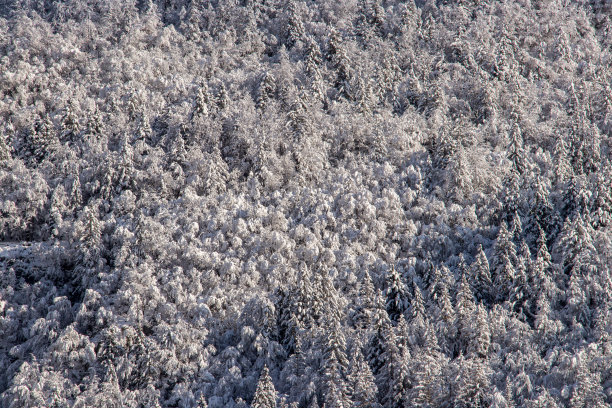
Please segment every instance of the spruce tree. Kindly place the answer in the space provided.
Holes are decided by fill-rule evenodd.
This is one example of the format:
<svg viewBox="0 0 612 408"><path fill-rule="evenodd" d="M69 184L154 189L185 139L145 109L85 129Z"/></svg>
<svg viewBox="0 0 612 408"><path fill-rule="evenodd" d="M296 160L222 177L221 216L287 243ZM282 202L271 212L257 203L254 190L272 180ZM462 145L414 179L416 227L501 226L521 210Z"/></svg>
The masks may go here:
<svg viewBox="0 0 612 408"><path fill-rule="evenodd" d="M251 406L253 408L276 408L276 391L272 382L269 372L268 367L265 365L260 375L256 390Z"/></svg>
<svg viewBox="0 0 612 408"><path fill-rule="evenodd" d="M457 312L457 338L458 342L455 346L455 353L458 354L460 353L465 354L468 347L474 335L473 332L473 322L475 318L476 307L472 293L468 283L466 275L464 274L461 279L460 285L456 297L456 304L455 308Z"/></svg>
<svg viewBox="0 0 612 408"><path fill-rule="evenodd" d="M355 345L351 355L350 370L348 378L351 393L350 393L354 408L373 408L376 406L377 388L375 382L375 378L363 355L359 346Z"/></svg>
<svg viewBox="0 0 612 408"><path fill-rule="evenodd" d="M305 32L304 24L303 24L296 1L292 0L288 2L286 14L287 14L287 25L286 32L287 42L288 48L291 48L304 38Z"/></svg>
<svg viewBox="0 0 612 408"><path fill-rule="evenodd" d="M0 133L0 163L8 161L11 159L11 150L7 141L4 135L5 134Z"/></svg>
<svg viewBox="0 0 612 408"><path fill-rule="evenodd" d="M258 109L263 110L268 106L270 99L272 99L276 90L276 85L274 76L270 72L266 71L261 78L257 91L256 105Z"/></svg>
<svg viewBox="0 0 612 408"><path fill-rule="evenodd" d="M479 245L476 257L469 269L468 281L476 298L477 299L488 304L493 300L492 293L492 284L489 263L483 249L482 245Z"/></svg>
<svg viewBox="0 0 612 408"><path fill-rule="evenodd" d="M512 115L516 117L514 117L511 131L510 132L510 143L508 149L509 151L508 158L511 162L514 170L520 175L524 174L526 167L526 156L523 144L523 138L521 129L519 124L518 119L515 114Z"/></svg>
<svg viewBox="0 0 612 408"><path fill-rule="evenodd" d="M512 241L510 233L505 222L502 222L494 245L493 252L492 267L496 301L501 302L507 300L514 280L515 272L515 265L517 262L517 257L515 245Z"/></svg>
<svg viewBox="0 0 612 408"><path fill-rule="evenodd" d="M386 301L386 309L390 319L394 322L398 321L400 316L407 310L407 297L404 284L398 271L397 271L393 265L387 276L387 287L385 291Z"/></svg>
<svg viewBox="0 0 612 408"><path fill-rule="evenodd" d="M207 84L203 83L199 88L195 100L195 104L194 108L193 115L197 117L204 117L208 115L210 107L211 99Z"/></svg>

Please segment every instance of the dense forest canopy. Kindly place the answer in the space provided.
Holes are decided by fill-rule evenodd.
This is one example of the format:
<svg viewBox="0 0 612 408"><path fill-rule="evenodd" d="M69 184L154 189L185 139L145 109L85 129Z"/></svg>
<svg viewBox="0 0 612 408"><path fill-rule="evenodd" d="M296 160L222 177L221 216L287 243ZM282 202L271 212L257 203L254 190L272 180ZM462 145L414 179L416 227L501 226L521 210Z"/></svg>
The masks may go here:
<svg viewBox="0 0 612 408"><path fill-rule="evenodd" d="M598 408L612 405L612 2L604 0L405 0L0 0L0 405L7 408L30 407L285 407Z"/></svg>

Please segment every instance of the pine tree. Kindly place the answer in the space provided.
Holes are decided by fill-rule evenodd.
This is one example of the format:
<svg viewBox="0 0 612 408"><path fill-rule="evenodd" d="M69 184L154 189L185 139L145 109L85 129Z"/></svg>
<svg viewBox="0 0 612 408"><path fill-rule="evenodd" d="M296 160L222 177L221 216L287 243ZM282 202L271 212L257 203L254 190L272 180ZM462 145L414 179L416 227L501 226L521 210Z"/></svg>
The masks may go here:
<svg viewBox="0 0 612 408"><path fill-rule="evenodd" d="M265 365L260 375L256 390L251 406L253 408L276 408L276 391L272 382L269 372L268 367Z"/></svg>
<svg viewBox="0 0 612 408"><path fill-rule="evenodd" d="M69 197L70 201L70 208L77 209L81 207L82 201L82 194L80 180L79 176L75 173L72 177L72 181L70 189Z"/></svg>
<svg viewBox="0 0 612 408"><path fill-rule="evenodd" d="M152 135L153 131L150 124L149 118L147 113L143 111L140 116L135 134L134 140L137 141L150 142Z"/></svg>
<svg viewBox="0 0 612 408"><path fill-rule="evenodd" d="M450 375L452 379L451 389L453 394L452 399L452 406L458 408L463 408L486 407L488 398L490 391L489 370L484 362L478 359L467 359L460 355L453 363L453 373Z"/></svg>
<svg viewBox="0 0 612 408"><path fill-rule="evenodd" d="M440 346L443 352L447 354L452 354L453 342L456 332L456 314L450 296L447 282L450 272L444 265L440 269L441 271L432 283L429 289L429 293L430 303L429 307L434 310L433 314L433 318L435 333L439 341Z"/></svg>
<svg viewBox="0 0 612 408"><path fill-rule="evenodd" d="M353 76L353 69L347 54L340 35L335 29L330 35L328 46L327 58L331 61L336 72L336 79L334 85L342 97L351 100L352 98L352 92L350 84Z"/></svg>
<svg viewBox="0 0 612 408"><path fill-rule="evenodd" d="M586 181L584 176L573 176L569 181L566 189L563 195L563 202L561 210L561 215L564 220L573 220L576 216L580 215L584 216L588 211L588 204L590 200L590 196L591 192L586 189Z"/></svg>
<svg viewBox="0 0 612 408"><path fill-rule="evenodd" d="M318 99L322 99L324 97L324 93L322 83L323 78L320 69L322 61L322 57L320 48L317 42L313 38L309 38L307 42L305 60L304 64L306 73L310 79L310 88L314 95L316 95Z"/></svg>
<svg viewBox="0 0 612 408"><path fill-rule="evenodd" d="M413 281L413 296L412 301L410 307L410 316L412 324L422 325L426 318L425 313L425 309L423 297L420 289L417 284Z"/></svg>
<svg viewBox="0 0 612 408"><path fill-rule="evenodd" d="M65 208L65 192L63 186L60 185L55 188L53 192L50 200L51 202L49 210L48 220L47 222L50 235L57 238L60 233L63 221L62 213Z"/></svg>

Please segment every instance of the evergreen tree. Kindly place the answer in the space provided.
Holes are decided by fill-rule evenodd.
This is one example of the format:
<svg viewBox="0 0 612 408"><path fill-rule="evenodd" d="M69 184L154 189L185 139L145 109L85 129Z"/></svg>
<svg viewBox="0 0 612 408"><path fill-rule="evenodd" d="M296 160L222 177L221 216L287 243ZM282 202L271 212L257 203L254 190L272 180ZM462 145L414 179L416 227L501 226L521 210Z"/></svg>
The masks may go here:
<svg viewBox="0 0 612 408"><path fill-rule="evenodd" d="M11 150L4 135L0 132L0 163L8 161L12 158L11 154Z"/></svg>
<svg viewBox="0 0 612 408"><path fill-rule="evenodd" d="M349 407L350 404L347 385L345 380L348 374L349 362L345 353L346 347L346 341L338 320L332 319L328 323L329 326L325 345L323 359L324 357L323 375L325 382L325 406L336 407Z"/></svg>
<svg viewBox="0 0 612 408"><path fill-rule="evenodd" d="M313 38L309 38L307 43L306 50L305 61L304 65L306 74L310 77L310 87L313 93L320 99L324 96L322 85L322 76L320 68L322 61L322 57L320 48L317 42Z"/></svg>
<svg viewBox="0 0 612 408"><path fill-rule="evenodd" d="M557 140L554 153L555 159L555 165L554 169L555 179L555 183L558 185L564 182L569 179L573 176L573 170L569 161L568 154L568 149L564 137L560 136Z"/></svg>
<svg viewBox="0 0 612 408"><path fill-rule="evenodd" d="M101 229L97 214L97 210L89 206L85 207L81 216L81 227L79 231L78 243L80 255L80 261L87 267L93 267L99 258L100 254Z"/></svg>
<svg viewBox="0 0 612 408"><path fill-rule="evenodd" d="M422 324L425 320L425 309L423 297L420 289L417 284L413 281L413 294L412 301L410 307L410 315L412 324Z"/></svg>
<svg viewBox="0 0 612 408"><path fill-rule="evenodd" d="M205 155L204 167L202 176L203 180L203 188L206 193L212 195L221 194L225 192L227 188L227 185L230 179L230 172L227 164L221 155L221 151L217 145L213 145L212 152Z"/></svg>
<svg viewBox="0 0 612 408"><path fill-rule="evenodd" d="M153 131L150 124L149 118L147 113L143 111L140 115L134 139L136 141L146 142L150 143Z"/></svg>
<svg viewBox="0 0 612 408"><path fill-rule="evenodd" d="M521 194L519 174L514 171L510 171L505 180L502 192L502 208L501 219L512 226L513 219L515 224L521 209L522 198ZM518 231L511 228L513 234Z"/></svg>
<svg viewBox="0 0 612 408"><path fill-rule="evenodd" d="M434 310L433 315L434 328L442 351L447 354L452 354L454 339L456 332L456 314L450 296L446 277L450 276L450 271L444 265L439 269L443 272L436 277L429 290L430 304L430 308Z"/></svg>
<svg viewBox="0 0 612 408"><path fill-rule="evenodd" d="M393 265L387 276L387 287L385 291L386 301L386 309L390 319L394 322L398 322L400 315L404 314L407 309L407 297L404 284L398 271L397 271Z"/></svg>
<svg viewBox="0 0 612 408"><path fill-rule="evenodd" d="M74 112L74 108L73 103L69 103L66 108L64 115L62 118L60 130L61 134L61 139L70 141L74 142L80 133L80 126L77 118Z"/></svg>
<svg viewBox="0 0 612 408"><path fill-rule="evenodd" d="M478 304L474 324L474 335L467 347L467 355L475 355L481 358L485 358L487 357L491 342L491 336L487 311L482 304Z"/></svg>
<svg viewBox="0 0 612 408"><path fill-rule="evenodd" d="M370 338L368 343L366 356L371 369L374 376L378 376L385 364L383 357L385 340L387 332L390 330L391 322L388 315L385 311L383 302L382 301L382 295L379 291L376 298L377 300L377 305L374 320L373 333Z"/></svg>
<svg viewBox="0 0 612 408"><path fill-rule="evenodd" d="M508 149L509 151L508 158L511 162L514 170L520 175L524 174L526 167L526 155L524 149L522 132L519 124L517 115L513 112L513 123L512 128L510 132L510 143Z"/></svg>
<svg viewBox="0 0 612 408"><path fill-rule="evenodd" d="M287 28L286 30L287 44L289 48L293 47L297 43L303 39L305 35L305 29L297 6L297 2L294 0L288 2L287 9Z"/></svg>
<svg viewBox="0 0 612 408"><path fill-rule="evenodd" d="M195 99L195 103L193 115L203 117L207 116L209 113L209 109L211 101L211 97L206 83L203 83L199 88Z"/></svg>
<svg viewBox="0 0 612 408"><path fill-rule="evenodd" d="M452 407L463 408L483 407L487 406L487 402L490 391L489 370L485 363L478 359L467 359L460 355L455 361L453 367L456 373L452 378L454 379L451 386L453 391L452 402Z"/></svg>
<svg viewBox="0 0 612 408"><path fill-rule="evenodd" d="M376 308L375 299L376 293L369 273L366 269L363 273L360 281L359 296L357 300L357 304L353 313L352 319L356 326L363 329L369 328L374 322L375 308Z"/></svg>
<svg viewBox="0 0 612 408"><path fill-rule="evenodd" d="M376 407L377 388L375 383L375 379L370 368L366 362L359 346L355 346L352 355L351 353L350 372L348 378L351 399L355 408L372 408Z"/></svg>
<svg viewBox="0 0 612 408"><path fill-rule="evenodd" d="M468 281L476 298L477 299L486 303L490 303L493 299L492 292L492 284L488 260L484 252L482 245L479 245L478 252L474 261L471 265L469 271Z"/></svg>
<svg viewBox="0 0 612 408"><path fill-rule="evenodd" d="M87 131L92 137L93 135L94 140L99 140L105 130L105 125L103 120L102 115L97 105L96 105L93 110L90 114L88 118L87 127Z"/></svg>
<svg viewBox="0 0 612 408"><path fill-rule="evenodd" d="M407 350L401 351L397 345L397 339L391 327L388 327L385 334L381 359L384 362L379 372L376 376L376 381L379 392L379 400L384 407L395 408L403 407L406 400L409 387L408 371L407 362L410 357Z"/></svg>
<svg viewBox="0 0 612 408"><path fill-rule="evenodd" d="M227 89L224 83L221 83L218 90L215 98L216 104L219 110L222 111L226 110L229 106L230 104L230 100Z"/></svg>
<svg viewBox="0 0 612 408"><path fill-rule="evenodd" d="M530 289L528 279L529 270L531 267L531 256L527 244L523 240L517 259L518 261L515 270L514 277L510 294L509 299L513 311L520 317L524 319L529 315L530 308L529 301L529 291Z"/></svg>
<svg viewBox="0 0 612 408"><path fill-rule="evenodd" d="M604 395L599 376L597 373L593 374L589 369L583 355L578 364L576 376L576 383L574 386L568 407L573 408L602 407L606 405L604 401Z"/></svg>
<svg viewBox="0 0 612 408"><path fill-rule="evenodd" d="M580 215L584 216L588 210L588 203L590 200L590 192L586 190L585 186L586 182L584 176L573 176L569 181L566 189L563 195L563 202L561 210L561 215L564 220L570 219L571 220Z"/></svg>
<svg viewBox="0 0 612 408"><path fill-rule="evenodd" d="M493 252L492 266L495 291L497 300L502 302L508 299L515 275L515 265L517 261L516 249L505 222L502 222L494 245Z"/></svg>
<svg viewBox="0 0 612 408"><path fill-rule="evenodd" d="M595 258L596 250L593 244L592 229L589 224L585 222L582 216L579 216L574 219L566 222L554 248L555 261L562 265L563 271L566 275L570 275L576 270L580 270L581 267L588 267L596 262Z"/></svg>
<svg viewBox="0 0 612 408"><path fill-rule="evenodd" d="M455 309L457 313L457 334L458 342L455 348L455 355L460 353L465 354L468 346L474 336L472 323L475 318L476 306L474 302L474 299L465 274L463 274L461 280L459 288L456 297L456 304Z"/></svg>
<svg viewBox="0 0 612 408"><path fill-rule="evenodd" d="M612 165L610 161L596 176L595 188L592 197L590 205L594 228L606 227L612 224ZM0 143L0 152L1 150L1 142Z"/></svg>
<svg viewBox="0 0 612 408"><path fill-rule="evenodd" d="M251 405L252 408L276 408L276 391L272 382L267 366L264 366L259 378L256 391Z"/></svg>
<svg viewBox="0 0 612 408"><path fill-rule="evenodd" d="M530 207L529 216L530 214L529 225L526 231L529 233L528 242L531 243L535 241L539 234L539 229L541 228L548 234L556 234L558 225L558 221L556 219L554 209L549 199L548 189L541 178L537 178L531 187L532 195L529 206Z"/></svg>
<svg viewBox="0 0 612 408"><path fill-rule="evenodd" d="M49 117L45 115L45 118L37 120L35 124L31 128L28 134L27 143L30 155L32 159L35 163L40 163L50 155L57 147L59 143L55 132L55 128Z"/></svg>
<svg viewBox="0 0 612 408"><path fill-rule="evenodd" d="M256 103L258 109L263 110L268 106L269 100L273 97L276 90L276 85L274 76L270 72L266 71L263 75L258 85Z"/></svg>

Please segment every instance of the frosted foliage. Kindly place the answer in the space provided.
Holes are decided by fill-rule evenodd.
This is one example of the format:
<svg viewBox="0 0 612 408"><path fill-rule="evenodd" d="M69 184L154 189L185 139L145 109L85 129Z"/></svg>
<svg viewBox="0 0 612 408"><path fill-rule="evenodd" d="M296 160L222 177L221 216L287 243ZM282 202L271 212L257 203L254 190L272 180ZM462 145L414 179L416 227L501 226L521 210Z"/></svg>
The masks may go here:
<svg viewBox="0 0 612 408"><path fill-rule="evenodd" d="M53 1L0 0L0 407L291 408L323 407L396 408L612 407L612 7L609 1L275 0L75 0Z"/></svg>

